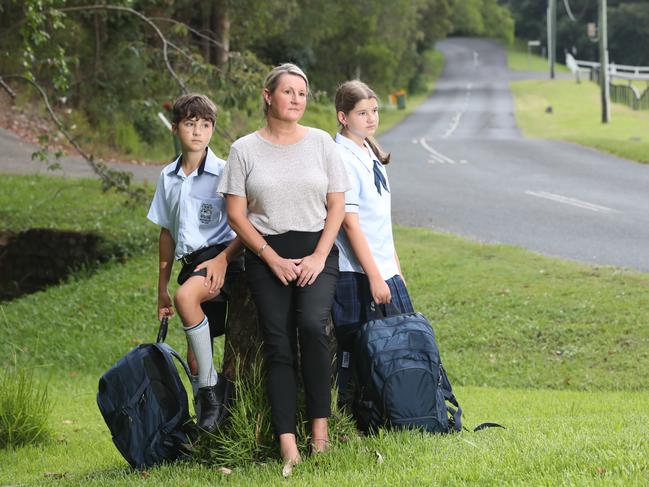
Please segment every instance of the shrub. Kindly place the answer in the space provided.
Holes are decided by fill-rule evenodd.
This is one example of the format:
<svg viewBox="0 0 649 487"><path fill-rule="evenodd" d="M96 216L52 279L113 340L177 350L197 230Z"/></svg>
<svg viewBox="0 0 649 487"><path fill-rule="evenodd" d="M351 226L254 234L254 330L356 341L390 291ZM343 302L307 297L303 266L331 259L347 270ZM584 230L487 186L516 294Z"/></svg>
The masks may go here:
<svg viewBox="0 0 649 487"><path fill-rule="evenodd" d="M15 366L6 367L0 378L0 448L14 448L32 444L38 444L47 440L50 434L48 426L48 420L52 410L52 405L47 393L47 386L42 387L34 380L32 372Z"/></svg>

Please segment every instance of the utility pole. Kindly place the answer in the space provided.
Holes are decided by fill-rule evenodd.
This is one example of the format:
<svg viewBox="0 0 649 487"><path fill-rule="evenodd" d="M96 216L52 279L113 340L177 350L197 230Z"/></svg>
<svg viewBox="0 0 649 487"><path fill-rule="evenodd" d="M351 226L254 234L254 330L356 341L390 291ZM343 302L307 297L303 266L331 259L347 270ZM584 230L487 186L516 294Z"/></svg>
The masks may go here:
<svg viewBox="0 0 649 487"><path fill-rule="evenodd" d="M548 58L550 70L550 78L554 80L555 76L556 50L556 34L557 30L556 26L557 22L557 0L549 0L547 13L548 35Z"/></svg>
<svg viewBox="0 0 649 487"><path fill-rule="evenodd" d="M610 119L610 94L608 60L607 31L607 0L599 0L599 27L598 32L599 36L600 64L600 74L599 79L601 91L602 111L602 123L609 123Z"/></svg>

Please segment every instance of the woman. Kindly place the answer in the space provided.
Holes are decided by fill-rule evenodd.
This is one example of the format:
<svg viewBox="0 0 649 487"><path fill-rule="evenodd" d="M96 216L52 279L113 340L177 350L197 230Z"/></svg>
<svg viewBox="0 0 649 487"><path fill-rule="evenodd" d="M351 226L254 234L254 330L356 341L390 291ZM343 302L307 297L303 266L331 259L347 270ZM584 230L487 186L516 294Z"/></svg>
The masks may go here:
<svg viewBox="0 0 649 487"><path fill-rule="evenodd" d="M338 275L338 252L334 244L344 213L344 192L350 188L345 169L334 143L324 131L299 125L307 103L308 79L301 69L292 64L282 64L271 71L265 79L263 93L266 126L234 142L218 191L227 195L227 210L229 223L247 247L245 262L249 287L258 310L263 331L267 388L274 429L279 439L281 455L284 461L283 475L288 476L300 459L296 443L296 396L297 334L302 358L301 368L305 389L307 414L311 421L311 447L313 452L322 452L328 448L327 418L330 414L330 363L325 326L330 310Z"/></svg>
<svg viewBox="0 0 649 487"><path fill-rule="evenodd" d="M372 303L379 304L392 303L401 313L414 312L413 307L403 279L399 260L394 246L391 217L391 193L384 165L389 163L390 155L383 152L373 136L379 125L378 99L375 93L363 82L355 80L343 83L338 89L335 96L335 106L341 130L336 136L336 142L351 181L352 189L345 193L345 214L340 234L336 243L340 252L339 264L340 274L335 293L332 316L337 331L344 329L345 325L353 325L367 321L367 310ZM352 398L347 386L352 358L349 354L349 345L339 332L338 369L339 404L346 406Z"/></svg>

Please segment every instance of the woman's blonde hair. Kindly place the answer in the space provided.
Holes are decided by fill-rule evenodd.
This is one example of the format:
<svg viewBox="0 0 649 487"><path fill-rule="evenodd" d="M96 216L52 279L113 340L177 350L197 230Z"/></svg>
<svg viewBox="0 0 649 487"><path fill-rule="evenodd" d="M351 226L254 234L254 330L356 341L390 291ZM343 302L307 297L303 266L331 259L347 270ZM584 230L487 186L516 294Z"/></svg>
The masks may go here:
<svg viewBox="0 0 649 487"><path fill-rule="evenodd" d="M289 74L299 76L305 81L308 95L309 89L309 82L307 76L297 65L290 63L284 63L274 68L266 75L263 86L271 95L277 87L279 79L283 74ZM264 115L268 114L269 105L263 99L263 107Z"/></svg>
<svg viewBox="0 0 649 487"><path fill-rule="evenodd" d="M336 113L341 112L347 115L351 112L359 101L367 99L374 99L380 101L374 91L366 84L359 80L350 80L339 85L335 95L335 105ZM377 141L372 137L366 137L366 141L381 163L387 165L390 161L390 153L385 153L381 148ZM339 120L339 125L343 126Z"/></svg>

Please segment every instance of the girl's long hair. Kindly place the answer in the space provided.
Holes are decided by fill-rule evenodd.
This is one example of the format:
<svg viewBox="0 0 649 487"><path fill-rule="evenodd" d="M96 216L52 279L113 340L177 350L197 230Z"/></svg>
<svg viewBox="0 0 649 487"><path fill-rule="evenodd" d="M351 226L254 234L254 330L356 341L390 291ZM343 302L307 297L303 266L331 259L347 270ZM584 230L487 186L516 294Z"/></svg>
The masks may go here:
<svg viewBox="0 0 649 487"><path fill-rule="evenodd" d="M342 83L338 88L335 95L335 105L336 113L341 112L347 115L351 112L359 101L367 99L375 99L378 103L378 98L374 91L363 82L359 80L352 80ZM374 137L369 136L365 139L368 144L381 163L385 165L390 162L390 153L386 153L380 146Z"/></svg>

